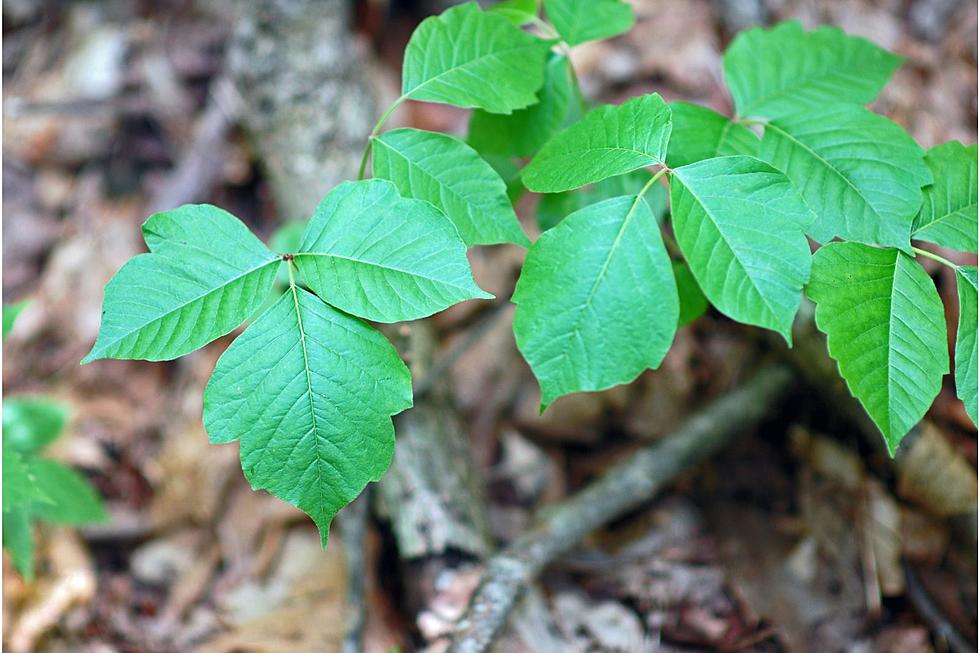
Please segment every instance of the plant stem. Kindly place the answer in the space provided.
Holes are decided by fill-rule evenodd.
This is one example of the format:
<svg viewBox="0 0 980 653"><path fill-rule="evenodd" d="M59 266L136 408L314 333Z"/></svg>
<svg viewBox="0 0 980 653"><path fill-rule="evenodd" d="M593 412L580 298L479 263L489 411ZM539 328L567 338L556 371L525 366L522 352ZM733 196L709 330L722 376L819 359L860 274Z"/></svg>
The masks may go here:
<svg viewBox="0 0 980 653"><path fill-rule="evenodd" d="M394 112L407 98L404 95L395 100L382 115L374 126L367 139L359 167L357 181L364 180L368 158L372 148L373 139L379 134L381 128Z"/></svg>
<svg viewBox="0 0 980 653"><path fill-rule="evenodd" d="M641 197L655 184L657 180L664 176L664 174L670 172L670 169L665 166L653 174L641 190L639 194Z"/></svg>
<svg viewBox="0 0 980 653"><path fill-rule="evenodd" d="M554 28L548 23L536 16L532 21L531 24L541 31L542 35L546 38L559 40L557 46L561 53L566 58L567 69L573 88L574 93L582 111L585 112L588 110L588 103L585 97L582 93L578 77L571 59L571 49L568 44L560 40L560 36Z"/></svg>
<svg viewBox="0 0 980 653"><path fill-rule="evenodd" d="M567 68L576 98L579 104L580 110L584 113L588 112L589 106L587 100L582 92L578 77L571 59L569 47L565 46L563 51L566 58Z"/></svg>
<svg viewBox="0 0 980 653"><path fill-rule="evenodd" d="M917 255L934 260L954 270L958 270L960 266L943 257L923 249L912 247L913 252Z"/></svg>
<svg viewBox="0 0 980 653"><path fill-rule="evenodd" d="M549 24L539 17L534 17L531 22L531 24L538 28L546 38L551 38L555 39L559 38L557 31Z"/></svg>
<svg viewBox="0 0 980 653"><path fill-rule="evenodd" d="M683 262L685 258L682 251L676 241L667 231L662 229L661 234L666 247L670 253L674 255L679 260Z"/></svg>
<svg viewBox="0 0 980 653"><path fill-rule="evenodd" d="M691 417L673 433L637 451L629 458L611 467L599 478L557 506L550 506L539 514L538 525L489 560L465 615L457 624L450 653L482 653L488 649L520 596L548 564L570 550L591 531L644 504L682 472L712 455L741 433L758 424L794 386L793 377L785 367L768 367L757 372L753 378L728 395L719 398Z"/></svg>

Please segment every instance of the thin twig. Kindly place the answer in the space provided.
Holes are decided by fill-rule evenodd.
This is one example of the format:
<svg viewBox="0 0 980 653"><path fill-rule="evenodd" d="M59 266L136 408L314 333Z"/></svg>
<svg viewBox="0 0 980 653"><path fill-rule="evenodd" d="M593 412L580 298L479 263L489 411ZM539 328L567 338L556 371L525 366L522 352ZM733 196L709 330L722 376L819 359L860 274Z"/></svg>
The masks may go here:
<svg viewBox="0 0 980 653"><path fill-rule="evenodd" d="M908 597L916 610L932 629L937 637L945 642L956 653L976 653L976 650L944 615L922 584L911 565L907 562L903 562L906 579Z"/></svg>
<svg viewBox="0 0 980 653"><path fill-rule="evenodd" d="M746 428L757 424L792 386L792 377L785 367L769 367L758 372L754 378L739 389L720 399L690 418L673 434L636 452L628 459L612 467L600 478L556 508L550 508L537 527L517 540L489 561L466 614L459 623L450 653L481 653L490 646L524 589L538 576L545 566L570 549L589 532L652 499L661 488L690 466L707 458Z"/></svg>

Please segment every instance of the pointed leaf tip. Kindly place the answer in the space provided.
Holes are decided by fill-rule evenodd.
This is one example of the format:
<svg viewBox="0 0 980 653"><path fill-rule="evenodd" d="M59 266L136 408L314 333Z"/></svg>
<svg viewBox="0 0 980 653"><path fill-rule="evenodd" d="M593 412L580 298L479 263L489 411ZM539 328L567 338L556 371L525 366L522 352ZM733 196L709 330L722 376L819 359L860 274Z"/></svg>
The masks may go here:
<svg viewBox="0 0 980 653"><path fill-rule="evenodd" d="M329 306L311 293L294 286L253 322L219 359L204 394L204 423L210 438L217 442L239 441L242 469L254 489L263 489L309 514L320 530L322 544L326 543L330 523L337 511L355 499L369 482L379 479L390 464L394 445L392 416L412 406L411 374L393 346L378 331L361 320Z"/></svg>

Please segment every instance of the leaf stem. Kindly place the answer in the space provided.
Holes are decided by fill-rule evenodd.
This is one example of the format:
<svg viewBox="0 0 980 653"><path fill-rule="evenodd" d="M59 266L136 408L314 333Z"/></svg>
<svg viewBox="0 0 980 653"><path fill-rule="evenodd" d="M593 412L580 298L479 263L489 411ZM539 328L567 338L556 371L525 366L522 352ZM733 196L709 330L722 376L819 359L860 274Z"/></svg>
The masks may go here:
<svg viewBox="0 0 980 653"><path fill-rule="evenodd" d="M295 281L293 268L294 264L294 259L291 257L287 259L284 259L287 265L288 276L289 280L290 288L294 289L296 285Z"/></svg>
<svg viewBox="0 0 980 653"><path fill-rule="evenodd" d="M935 261L954 270L958 270L960 266L943 257L923 249L912 247L912 251L917 255L934 260Z"/></svg>
<svg viewBox="0 0 980 653"><path fill-rule="evenodd" d="M641 190L638 196L642 197L649 189L658 180L666 173L670 172L670 169L664 165L661 169L654 173Z"/></svg>
<svg viewBox="0 0 980 653"><path fill-rule="evenodd" d="M392 114L408 97L403 95L393 102L381 116L373 128L367 139L359 167L357 180L360 181L365 178L366 166L372 147L373 140L379 133L382 127Z"/></svg>
<svg viewBox="0 0 980 653"><path fill-rule="evenodd" d="M667 232L665 224L661 226L661 232L663 240L668 251L680 260L684 260L685 258L682 251L672 236ZM653 174L651 178L647 183L642 192L644 192L666 173L673 172L670 168L665 166ZM666 178L665 183L666 186Z"/></svg>
<svg viewBox="0 0 980 653"><path fill-rule="evenodd" d="M570 48L562 42L562 50L566 60L567 68L576 98L578 102L581 113L587 113L589 109L588 102L581 89L580 83L572 61Z"/></svg>
<svg viewBox="0 0 980 653"><path fill-rule="evenodd" d="M551 38L556 39L560 38L556 30L549 24L536 15L532 20L531 24L539 29L546 38Z"/></svg>
<svg viewBox="0 0 980 653"><path fill-rule="evenodd" d="M661 231L662 238L668 251L675 256L678 260L683 261L685 260L683 253L676 241L666 230L662 228Z"/></svg>

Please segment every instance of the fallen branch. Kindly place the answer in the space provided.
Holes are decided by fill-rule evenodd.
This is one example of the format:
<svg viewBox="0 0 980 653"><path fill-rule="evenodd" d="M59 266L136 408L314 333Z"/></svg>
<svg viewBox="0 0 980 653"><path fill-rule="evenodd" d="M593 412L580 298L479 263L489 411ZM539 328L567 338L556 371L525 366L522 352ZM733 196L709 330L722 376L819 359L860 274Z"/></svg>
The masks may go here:
<svg viewBox="0 0 980 653"><path fill-rule="evenodd" d="M556 508L550 507L538 526L517 540L489 561L480 584L472 598L467 612L458 624L450 653L480 653L488 648L503 625L522 592L544 567L571 548L589 532L637 507L654 497L661 488L690 466L709 457L745 428L755 425L768 414L775 403L792 385L792 376L785 367L764 368L750 381L734 392L720 399L689 419L673 434L639 451L610 469L600 478Z"/></svg>

